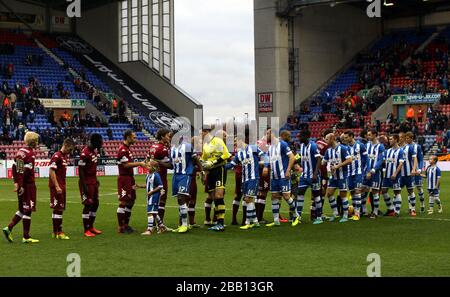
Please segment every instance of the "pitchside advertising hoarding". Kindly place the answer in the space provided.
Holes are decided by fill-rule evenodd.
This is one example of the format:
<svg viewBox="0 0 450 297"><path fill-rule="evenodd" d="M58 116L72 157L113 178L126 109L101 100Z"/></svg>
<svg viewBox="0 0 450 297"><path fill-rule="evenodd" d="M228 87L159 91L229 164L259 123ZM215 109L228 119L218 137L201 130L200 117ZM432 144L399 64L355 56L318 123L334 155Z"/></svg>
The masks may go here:
<svg viewBox="0 0 450 297"><path fill-rule="evenodd" d="M392 95L393 104L396 105L423 104L433 104L439 101L441 97L441 93L431 93L427 94L406 94Z"/></svg>
<svg viewBox="0 0 450 297"><path fill-rule="evenodd" d="M46 108L59 109L85 109L86 104L86 100L82 99L61 99L43 98L39 98L40 103Z"/></svg>

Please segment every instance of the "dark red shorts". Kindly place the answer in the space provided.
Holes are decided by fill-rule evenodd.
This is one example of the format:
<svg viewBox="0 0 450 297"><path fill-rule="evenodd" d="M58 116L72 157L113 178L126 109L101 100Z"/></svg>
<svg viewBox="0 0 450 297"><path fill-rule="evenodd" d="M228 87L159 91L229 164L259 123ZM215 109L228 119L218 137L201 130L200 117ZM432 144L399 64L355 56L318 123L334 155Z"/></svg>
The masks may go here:
<svg viewBox="0 0 450 297"><path fill-rule="evenodd" d="M260 176L259 180L258 191L261 192L268 192L270 188L270 175L269 175L265 177Z"/></svg>
<svg viewBox="0 0 450 297"><path fill-rule="evenodd" d="M62 193L60 194L58 194L55 187L50 187L50 208L55 209L53 210L61 211L65 210L66 204L66 189L65 186L61 187L62 191Z"/></svg>
<svg viewBox="0 0 450 297"><path fill-rule="evenodd" d="M23 184L24 192L21 196L18 196L19 202L19 208L23 209L19 209L22 213L31 211L34 212L36 211L36 186L33 182L32 184Z"/></svg>
<svg viewBox="0 0 450 297"><path fill-rule="evenodd" d="M128 176L122 175L118 177L118 197L120 202L124 202L126 203L130 202L134 202L136 198L136 192L134 188L135 184L135 180L133 176Z"/></svg>
<svg viewBox="0 0 450 297"><path fill-rule="evenodd" d="M83 196L83 190L80 184L79 183L79 187L82 203L82 204L87 205L94 204L92 203L98 202L99 194L99 188L97 184L87 184L87 190L86 197Z"/></svg>

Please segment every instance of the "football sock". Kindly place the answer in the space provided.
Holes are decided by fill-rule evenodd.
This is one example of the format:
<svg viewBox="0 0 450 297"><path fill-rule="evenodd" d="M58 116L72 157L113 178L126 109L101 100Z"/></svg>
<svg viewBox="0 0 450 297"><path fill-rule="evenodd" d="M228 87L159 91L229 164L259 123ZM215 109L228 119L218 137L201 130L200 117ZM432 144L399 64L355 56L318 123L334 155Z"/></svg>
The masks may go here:
<svg viewBox="0 0 450 297"><path fill-rule="evenodd" d="M154 218L153 214L150 214L148 217L148 230L153 230L155 218Z"/></svg>
<svg viewBox="0 0 450 297"><path fill-rule="evenodd" d="M125 208L119 206L117 210L117 216L119 228L120 226L121 228L124 226L125 212Z"/></svg>
<svg viewBox="0 0 450 297"><path fill-rule="evenodd" d="M124 225L127 226L129 225L129 223L132 213L132 207L128 206L129 207L125 207L125 214L124 221Z"/></svg>
<svg viewBox="0 0 450 297"><path fill-rule="evenodd" d="M315 210L315 218L321 218L322 216L322 207L323 209L322 198L319 196L318 196L314 198Z"/></svg>
<svg viewBox="0 0 450 297"><path fill-rule="evenodd" d="M418 193L420 202L420 206L423 207L425 207L424 198L424 192L422 187L418 188Z"/></svg>
<svg viewBox="0 0 450 297"><path fill-rule="evenodd" d="M431 195L429 197L429 210L433 210L434 209L434 205L435 197Z"/></svg>
<svg viewBox="0 0 450 297"><path fill-rule="evenodd" d="M255 205L256 209L256 212L258 220L260 221L263 219L263 215L265 207L266 200L264 196L262 195L258 195L256 201Z"/></svg>
<svg viewBox="0 0 450 297"><path fill-rule="evenodd" d="M361 204L361 194L354 194L352 198L352 202L354 203L355 213L355 214L359 215L360 214Z"/></svg>
<svg viewBox="0 0 450 297"><path fill-rule="evenodd" d="M23 218L23 214L19 211L17 211L11 221L9 225L8 226L9 230L12 231L13 227L19 223L22 219Z"/></svg>
<svg viewBox="0 0 450 297"><path fill-rule="evenodd" d="M272 199L272 210L274 221L275 222L279 222L279 211L280 207L279 200L277 199Z"/></svg>
<svg viewBox="0 0 450 297"><path fill-rule="evenodd" d="M389 211L392 211L394 208L391 201L391 198L390 198L388 193L384 193L383 196L386 206Z"/></svg>
<svg viewBox="0 0 450 297"><path fill-rule="evenodd" d="M97 200L92 206L91 204L89 215L90 223L89 221L90 227L91 228L95 227L94 226L94 224L96 217L96 213L98 209L99 205L99 203Z"/></svg>
<svg viewBox="0 0 450 297"><path fill-rule="evenodd" d="M211 222L211 202L206 202L204 203L205 213L205 220Z"/></svg>
<svg viewBox="0 0 450 297"><path fill-rule="evenodd" d="M27 239L30 238L29 231L30 233L31 219L31 212L24 212L24 214L22 218L23 224L23 238Z"/></svg>
<svg viewBox="0 0 450 297"><path fill-rule="evenodd" d="M344 218L348 218L348 211L349 205L348 198L341 198L342 200L343 216Z"/></svg>
<svg viewBox="0 0 450 297"><path fill-rule="evenodd" d="M373 194L373 201L374 207L373 212L374 214L378 214L378 212L380 204L380 198L378 192L377 194Z"/></svg>
<svg viewBox="0 0 450 297"><path fill-rule="evenodd" d="M248 205L247 204L243 199L242 204L242 209L243 207L242 216L242 224L244 224L245 220L246 222L247 214L247 209Z"/></svg>
<svg viewBox="0 0 450 297"><path fill-rule="evenodd" d="M332 209L334 216L338 216L339 215L337 205L336 199L334 197L330 196L331 197L328 197L330 205L330 206Z"/></svg>
<svg viewBox="0 0 450 297"><path fill-rule="evenodd" d="M296 208L297 216L301 217L303 211L304 203L305 198L304 195L298 195L297 198L297 204Z"/></svg>
<svg viewBox="0 0 450 297"><path fill-rule="evenodd" d="M158 226L162 226L163 224L163 220L158 216L160 215L156 215L156 219Z"/></svg>
<svg viewBox="0 0 450 297"><path fill-rule="evenodd" d="M394 203L395 211L398 215L399 214L401 209L402 199L401 194L396 194L394 199Z"/></svg>
<svg viewBox="0 0 450 297"><path fill-rule="evenodd" d="M415 210L416 202L416 197L414 191L412 194L408 195L408 198L410 206L410 210Z"/></svg>
<svg viewBox="0 0 450 297"><path fill-rule="evenodd" d="M285 202L287 202L289 206L289 210L291 217L295 214L295 202L293 198L291 197Z"/></svg>
<svg viewBox="0 0 450 297"><path fill-rule="evenodd" d="M189 224L194 225L195 223L195 205L189 204L188 213L189 220Z"/></svg>
<svg viewBox="0 0 450 297"><path fill-rule="evenodd" d="M315 219L316 217L316 202L315 198L311 197L310 215L311 221Z"/></svg>
<svg viewBox="0 0 450 297"><path fill-rule="evenodd" d="M53 232L53 233L57 234L56 233L62 232L62 220L63 216L62 215L62 211L58 211L54 210L52 214Z"/></svg>
<svg viewBox="0 0 450 297"><path fill-rule="evenodd" d="M164 219L165 211L165 202L164 204L160 203L158 211L158 215L159 215L161 219Z"/></svg>
<svg viewBox="0 0 450 297"><path fill-rule="evenodd" d="M247 212L245 223L246 225L250 224L254 222L257 222L255 206L256 205L252 202L248 203L247 202L246 214Z"/></svg>
<svg viewBox="0 0 450 297"><path fill-rule="evenodd" d="M367 213L367 208L366 206L368 193L367 192L363 192L361 195L361 212L363 213Z"/></svg>
<svg viewBox="0 0 450 297"><path fill-rule="evenodd" d="M84 205L83 211L82 213L82 217L83 221L84 231L86 231L90 229L90 215L89 217L90 210L90 206L88 205Z"/></svg>
<svg viewBox="0 0 450 297"><path fill-rule="evenodd" d="M434 200L436 203L439 209L441 208L441 202L439 196L434 196Z"/></svg>
<svg viewBox="0 0 450 297"><path fill-rule="evenodd" d="M183 204L179 206L180 212L180 214L182 226L186 226L187 228L187 215L188 209L186 203Z"/></svg>
<svg viewBox="0 0 450 297"><path fill-rule="evenodd" d="M224 199L222 198L216 198L215 203L217 210L217 223L223 226L224 224L225 212L225 208Z"/></svg>

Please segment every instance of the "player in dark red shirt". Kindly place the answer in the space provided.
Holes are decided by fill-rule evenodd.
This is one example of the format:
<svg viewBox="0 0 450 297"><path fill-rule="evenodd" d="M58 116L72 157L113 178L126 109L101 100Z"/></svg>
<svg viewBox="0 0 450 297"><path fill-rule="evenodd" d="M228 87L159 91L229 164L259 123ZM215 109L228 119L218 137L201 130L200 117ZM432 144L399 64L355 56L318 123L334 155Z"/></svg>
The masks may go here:
<svg viewBox="0 0 450 297"><path fill-rule="evenodd" d="M321 204L324 205L324 199L327 188L328 178L327 165L322 164L320 169L321 189ZM328 144L325 140L325 136L331 133L333 133L333 129L325 129L322 134L322 138L317 139L316 142L318 148L321 155L322 156L324 156L328 148ZM312 198L311 196L311 214L310 212L311 221L315 220L315 218L316 214L314 205L315 205L313 196Z"/></svg>
<svg viewBox="0 0 450 297"><path fill-rule="evenodd" d="M62 148L52 156L50 163L49 185L50 193L50 206L53 210L52 218L53 226L53 238L65 240L71 239L62 231L63 213L66 207L66 168L68 161L69 154L73 151L75 145L72 139L68 138L64 140Z"/></svg>
<svg viewBox="0 0 450 297"><path fill-rule="evenodd" d="M118 190L119 206L117 210L118 226L118 232L128 234L134 232L134 229L129 226L129 223L132 209L134 205L136 197L135 187L136 188L133 169L136 167L146 167L146 162L133 162L133 156L130 150L131 145L135 144L137 140L136 135L131 129L124 132L124 142L119 148L117 155L118 169L119 173L117 185L118 185Z"/></svg>
<svg viewBox="0 0 450 297"><path fill-rule="evenodd" d="M147 163L151 159L158 161L158 163L169 163L170 142L171 144L172 132L168 129L162 128L157 131L156 137L158 142L151 145L149 152L147 156ZM165 192L160 198L160 203L158 213L159 216L163 221L165 212L165 206L167 198L168 187L167 180L167 168L164 166L159 166L158 172L161 178Z"/></svg>
<svg viewBox="0 0 450 297"><path fill-rule="evenodd" d="M12 168L15 189L14 190L18 195L18 210L7 227L3 228L3 232L6 238L9 242L13 242L12 231L14 226L22 220L23 224L23 243L39 243L38 239L32 239L29 233L31 224L31 214L36 211L36 191L34 166L35 164L35 155L33 150L38 147L39 135L33 132L27 132L24 137L24 140L26 147L19 149L14 160L15 162Z"/></svg>
<svg viewBox="0 0 450 297"><path fill-rule="evenodd" d="M97 179L97 165L99 156L99 150L102 148L103 140L101 135L95 133L91 135L89 145L84 148L81 153L78 165L79 171L79 188L83 205L84 205L82 214L84 229L84 236L89 237L95 237L103 232L93 227L99 205L99 183Z"/></svg>

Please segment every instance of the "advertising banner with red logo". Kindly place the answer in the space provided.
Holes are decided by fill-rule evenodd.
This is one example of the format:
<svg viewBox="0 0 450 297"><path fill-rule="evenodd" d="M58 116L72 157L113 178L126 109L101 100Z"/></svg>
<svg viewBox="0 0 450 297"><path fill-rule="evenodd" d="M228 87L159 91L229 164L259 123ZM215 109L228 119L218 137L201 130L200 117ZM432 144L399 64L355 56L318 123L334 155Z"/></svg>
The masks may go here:
<svg viewBox="0 0 450 297"><path fill-rule="evenodd" d="M260 113L269 112L273 112L273 93L258 93L258 110Z"/></svg>

